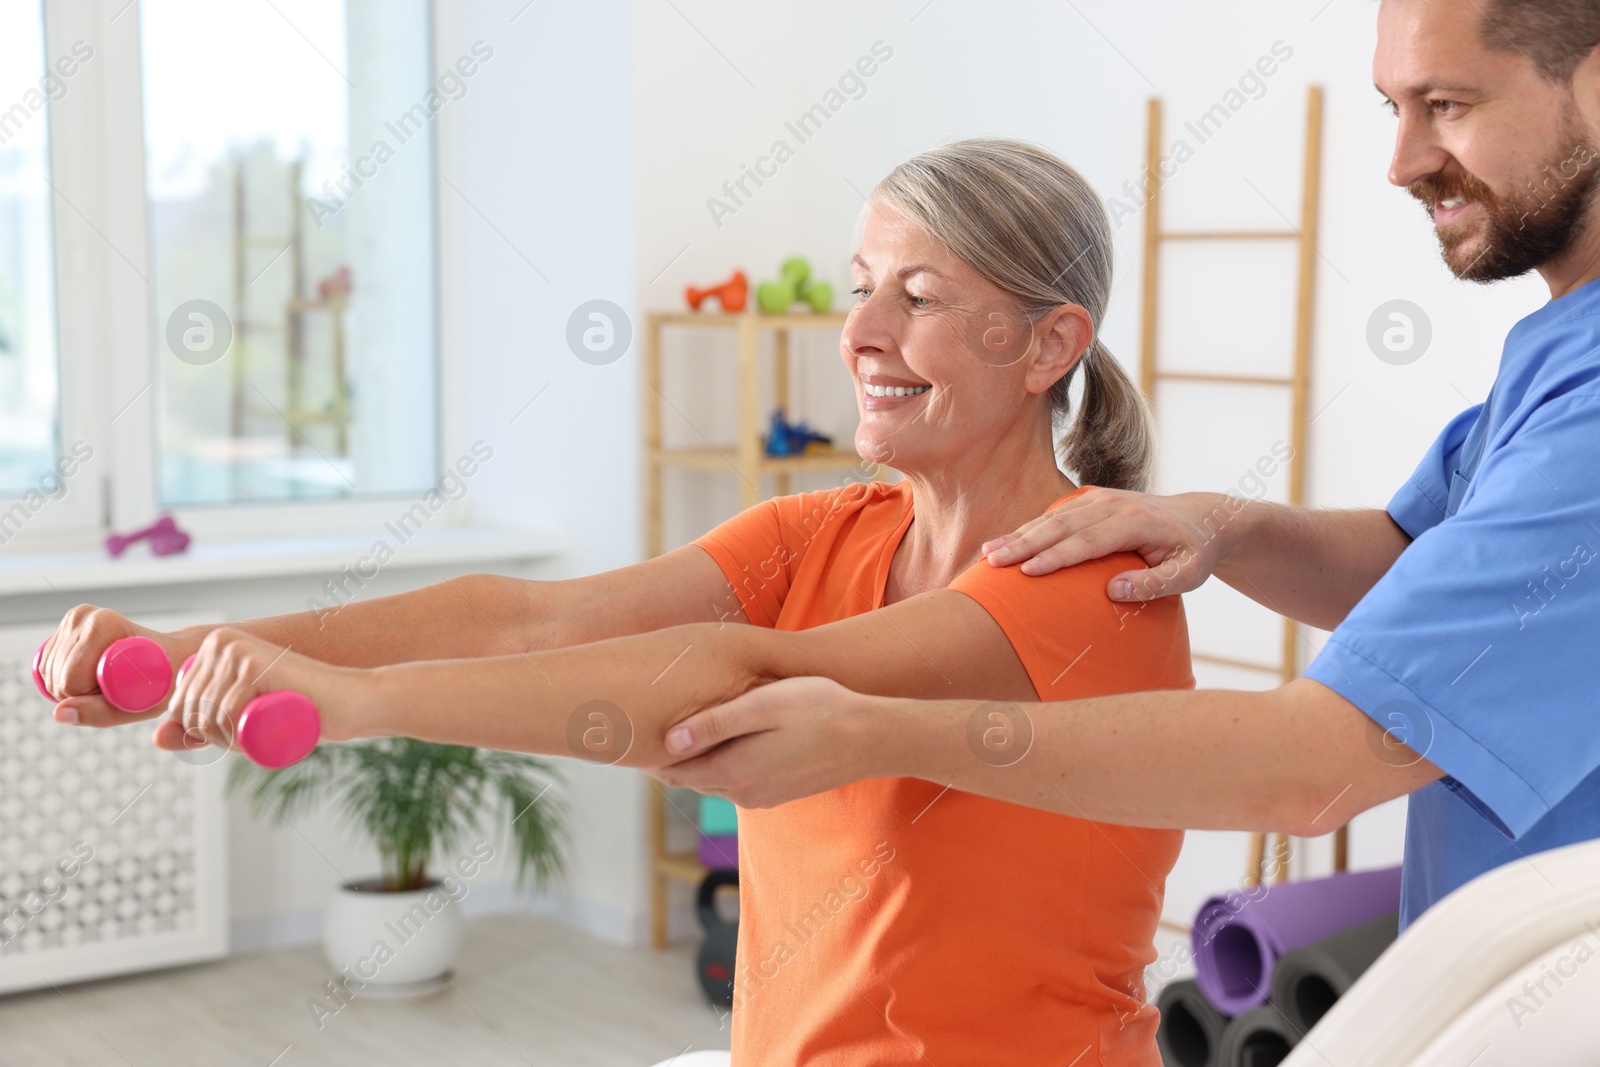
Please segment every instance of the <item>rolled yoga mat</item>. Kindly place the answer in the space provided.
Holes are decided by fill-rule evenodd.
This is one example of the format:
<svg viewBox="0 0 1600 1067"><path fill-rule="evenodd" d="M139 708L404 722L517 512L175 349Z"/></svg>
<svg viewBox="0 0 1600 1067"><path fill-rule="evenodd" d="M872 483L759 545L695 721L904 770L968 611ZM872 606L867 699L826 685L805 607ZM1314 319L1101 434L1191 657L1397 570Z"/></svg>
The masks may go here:
<svg viewBox="0 0 1600 1067"><path fill-rule="evenodd" d="M1157 1043L1165 1067L1220 1067L1219 1055L1223 1033L1228 1021L1209 1001L1193 979L1168 983L1162 989L1157 1000L1160 1019L1157 1034Z"/></svg>
<svg viewBox="0 0 1600 1067"><path fill-rule="evenodd" d="M1271 979L1271 1001L1295 1028L1304 1033L1309 1031L1397 937L1398 912L1394 912L1288 952L1278 960Z"/></svg>
<svg viewBox="0 0 1600 1067"><path fill-rule="evenodd" d="M1198 911L1191 936L1200 989L1224 1015L1239 1015L1267 1001L1274 964L1284 953L1399 909L1400 867L1377 871L1337 874L1321 879L1257 886L1255 899L1242 898L1238 893L1210 899Z"/></svg>
<svg viewBox="0 0 1600 1067"><path fill-rule="evenodd" d="M1275 1067L1283 1061L1303 1034L1287 1020L1274 1004L1266 1004L1235 1017L1227 1026L1222 1037L1217 1067Z"/></svg>

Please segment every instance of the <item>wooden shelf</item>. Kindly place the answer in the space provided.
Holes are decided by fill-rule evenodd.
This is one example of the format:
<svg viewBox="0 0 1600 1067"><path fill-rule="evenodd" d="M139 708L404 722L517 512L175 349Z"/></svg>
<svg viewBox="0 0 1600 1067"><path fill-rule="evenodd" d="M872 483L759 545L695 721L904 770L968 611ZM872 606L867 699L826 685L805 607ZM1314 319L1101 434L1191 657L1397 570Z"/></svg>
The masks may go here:
<svg viewBox="0 0 1600 1067"><path fill-rule="evenodd" d="M666 854L658 857L653 861L657 874L691 885L698 885L708 870L693 853Z"/></svg>

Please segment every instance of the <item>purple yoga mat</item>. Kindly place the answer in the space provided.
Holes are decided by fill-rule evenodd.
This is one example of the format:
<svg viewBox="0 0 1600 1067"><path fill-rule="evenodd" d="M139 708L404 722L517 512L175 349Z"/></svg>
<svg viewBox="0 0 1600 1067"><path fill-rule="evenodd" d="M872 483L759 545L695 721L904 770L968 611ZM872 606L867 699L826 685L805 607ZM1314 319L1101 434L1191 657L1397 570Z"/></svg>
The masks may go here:
<svg viewBox="0 0 1600 1067"><path fill-rule="evenodd" d="M737 834L711 835L699 834L698 839L698 857L701 863L710 868L723 868L738 869Z"/></svg>
<svg viewBox="0 0 1600 1067"><path fill-rule="evenodd" d="M1401 869L1397 867L1378 871L1336 874L1322 879L1259 886L1247 896L1237 892L1208 900L1198 911L1191 936L1200 987L1212 1004L1226 1015L1237 1015L1267 1002L1272 971L1279 957L1291 950L1394 911L1399 906Z"/></svg>

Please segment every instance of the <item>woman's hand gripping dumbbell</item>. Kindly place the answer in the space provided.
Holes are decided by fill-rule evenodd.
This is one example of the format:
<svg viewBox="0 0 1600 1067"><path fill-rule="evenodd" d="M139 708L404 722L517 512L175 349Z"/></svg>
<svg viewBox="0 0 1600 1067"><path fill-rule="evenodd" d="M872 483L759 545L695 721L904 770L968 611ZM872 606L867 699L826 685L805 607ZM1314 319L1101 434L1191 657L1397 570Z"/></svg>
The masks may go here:
<svg viewBox="0 0 1600 1067"><path fill-rule="evenodd" d="M165 715L154 736L156 746L170 750L192 749L206 744L236 747L262 766L284 767L304 757L321 740L346 740L337 729L339 711L349 704L361 672L332 667L277 647L242 631L222 627L207 634L180 667L174 687L171 660L196 642L137 628L111 611L70 612L55 635L41 646L35 657L33 675L41 694L57 702L56 721L93 726L115 725Z"/></svg>

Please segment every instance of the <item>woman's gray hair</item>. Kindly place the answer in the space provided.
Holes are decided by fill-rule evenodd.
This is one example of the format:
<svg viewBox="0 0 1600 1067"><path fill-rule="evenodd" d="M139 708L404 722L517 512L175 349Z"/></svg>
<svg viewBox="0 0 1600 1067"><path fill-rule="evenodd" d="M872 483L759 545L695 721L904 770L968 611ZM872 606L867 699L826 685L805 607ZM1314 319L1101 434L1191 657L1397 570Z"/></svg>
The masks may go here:
<svg viewBox="0 0 1600 1067"><path fill-rule="evenodd" d="M1036 145L1013 139L983 138L955 142L923 153L900 164L876 186L867 203L887 208L932 236L985 279L1016 297L1025 320L1032 324L1061 304L1077 304L1087 310L1097 336L1072 370L1054 384L1049 393L1060 461L1080 484L1143 491L1149 487L1155 446L1148 400L1097 338L1112 283L1112 237L1103 202L1085 180L1061 159ZM1069 388L1079 366L1085 375L1082 409L1071 423Z"/></svg>

